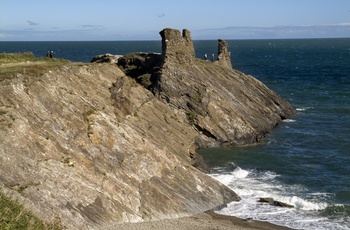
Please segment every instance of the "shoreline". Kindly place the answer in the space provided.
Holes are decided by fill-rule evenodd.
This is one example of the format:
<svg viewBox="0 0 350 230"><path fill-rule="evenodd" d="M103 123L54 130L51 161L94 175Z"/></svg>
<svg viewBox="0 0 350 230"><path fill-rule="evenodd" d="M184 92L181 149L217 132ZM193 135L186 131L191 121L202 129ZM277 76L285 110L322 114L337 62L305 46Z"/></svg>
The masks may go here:
<svg viewBox="0 0 350 230"><path fill-rule="evenodd" d="M290 228L273 224L268 222L253 220L245 220L237 217L218 214L213 211L207 211L202 213L201 213L187 217L185 217L174 219L170 219L155 221L150 221L135 223L128 223L116 224L106 229L110 230L114 229L123 230L164 230L162 229L171 230L210 230L214 229L221 230L227 230L231 229L238 230L293 230Z"/></svg>

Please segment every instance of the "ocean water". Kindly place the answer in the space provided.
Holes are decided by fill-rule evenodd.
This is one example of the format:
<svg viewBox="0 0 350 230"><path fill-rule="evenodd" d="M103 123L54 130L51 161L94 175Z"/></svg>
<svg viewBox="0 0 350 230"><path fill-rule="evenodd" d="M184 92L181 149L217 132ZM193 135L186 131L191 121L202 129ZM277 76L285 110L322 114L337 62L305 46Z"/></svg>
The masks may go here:
<svg viewBox="0 0 350 230"><path fill-rule="evenodd" d="M230 203L218 213L256 220L267 221L297 229L350 229L350 64L350 39L295 39L293 40L228 40L233 67L257 78L290 102L297 112L296 116L283 122L268 135L263 144L255 146L205 149L200 152L212 169L211 176L230 187L241 196L242 201ZM47 51L54 51L54 57L65 58L73 61L88 62L96 55L105 53L122 54L139 51L148 52L161 52L161 41L112 41L110 42L0 42L0 52L19 52L30 51L39 57L44 57ZM210 56L217 51L217 41L194 41L197 57L202 58L206 52ZM283 208L256 202L261 197L271 197L277 200L294 205L294 208Z"/></svg>
<svg viewBox="0 0 350 230"><path fill-rule="evenodd" d="M350 229L350 73L350 39L312 39L310 40L281 40L233 41L230 45L233 66L238 69L254 76L288 100L296 110L296 116L283 122L271 133L267 137L264 144L255 146L208 149L201 152L204 157L213 169L212 176L230 187L243 198L240 202L232 203L218 213L266 221L298 229ZM256 202L261 197L271 197L279 201L294 205L294 208L281 208Z"/></svg>

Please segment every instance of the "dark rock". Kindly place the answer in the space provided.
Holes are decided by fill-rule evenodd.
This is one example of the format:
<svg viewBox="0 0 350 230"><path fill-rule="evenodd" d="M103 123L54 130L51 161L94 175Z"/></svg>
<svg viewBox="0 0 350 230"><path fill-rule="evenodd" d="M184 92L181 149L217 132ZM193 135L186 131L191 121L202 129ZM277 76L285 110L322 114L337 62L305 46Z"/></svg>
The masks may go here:
<svg viewBox="0 0 350 230"><path fill-rule="evenodd" d="M261 198L260 197L259 202L265 203L269 203L269 204L281 207L293 208L294 206L283 202L277 201L272 198Z"/></svg>
<svg viewBox="0 0 350 230"><path fill-rule="evenodd" d="M159 73L158 72L160 68L162 59L161 58L161 54L157 53L144 53L140 52L128 54L118 59L118 65L125 73L127 75L135 79L138 83L142 85L148 89L152 89L158 78Z"/></svg>
<svg viewBox="0 0 350 230"><path fill-rule="evenodd" d="M210 173L210 168L205 162L203 158L200 154L198 154L194 147L189 149L189 152L191 160L191 165L205 173Z"/></svg>
<svg viewBox="0 0 350 230"><path fill-rule="evenodd" d="M268 203L272 204L274 200L272 199L274 198L261 198L260 197L259 202Z"/></svg>

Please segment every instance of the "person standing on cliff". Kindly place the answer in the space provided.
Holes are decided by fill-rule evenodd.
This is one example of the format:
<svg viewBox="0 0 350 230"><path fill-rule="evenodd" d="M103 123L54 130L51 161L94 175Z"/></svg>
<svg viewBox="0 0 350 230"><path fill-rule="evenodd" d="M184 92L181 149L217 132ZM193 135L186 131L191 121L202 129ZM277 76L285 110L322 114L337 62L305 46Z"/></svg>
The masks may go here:
<svg viewBox="0 0 350 230"><path fill-rule="evenodd" d="M205 53L204 56L204 60L207 60L208 56L207 58L207 53Z"/></svg>
<svg viewBox="0 0 350 230"><path fill-rule="evenodd" d="M212 54L212 60L214 63L214 61L215 56L213 52Z"/></svg>

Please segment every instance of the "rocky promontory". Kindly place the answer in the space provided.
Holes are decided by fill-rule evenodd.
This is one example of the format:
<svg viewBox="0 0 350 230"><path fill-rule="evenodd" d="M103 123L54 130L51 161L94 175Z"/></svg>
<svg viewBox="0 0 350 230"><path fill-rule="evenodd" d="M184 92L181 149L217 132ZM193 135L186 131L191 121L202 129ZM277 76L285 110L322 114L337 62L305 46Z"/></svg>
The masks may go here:
<svg viewBox="0 0 350 230"><path fill-rule="evenodd" d="M68 229L102 229L124 222L135 222L183 217L209 210L240 199L234 192L204 173L206 168L197 152L200 147L253 144L261 142L266 133L270 132L283 119L291 116L295 113L290 104L259 81L232 68L225 41L219 39L217 60L214 62L196 59L189 30L184 30L182 34L177 30L165 29L161 32L162 42L162 53L135 53L126 55L111 63L66 63L45 67L41 63L25 62L10 64L1 62L0 87L0 190L7 196L17 200L43 220L59 222Z"/></svg>

